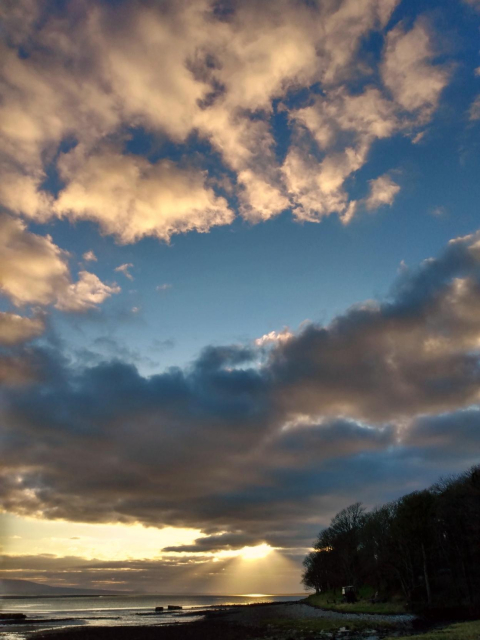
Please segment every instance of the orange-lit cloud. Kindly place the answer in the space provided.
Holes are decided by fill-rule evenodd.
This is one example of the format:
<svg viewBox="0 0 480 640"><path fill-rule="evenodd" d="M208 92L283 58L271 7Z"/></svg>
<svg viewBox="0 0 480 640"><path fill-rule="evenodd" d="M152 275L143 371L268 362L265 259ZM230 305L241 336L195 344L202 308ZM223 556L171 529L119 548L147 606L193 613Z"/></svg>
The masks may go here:
<svg viewBox="0 0 480 640"><path fill-rule="evenodd" d="M4 215L0 219L0 291L9 298L17 307L29 304L46 305L53 304L64 311L83 311L93 308L111 295L120 291L119 287L102 283L95 274L84 271L80 272L78 281L72 284L68 263L68 255L52 242L51 236L41 236L28 231L24 223L17 219Z"/></svg>
<svg viewBox="0 0 480 640"><path fill-rule="evenodd" d="M61 175L68 180L68 186L60 195L54 207L62 215L68 215L75 219L90 219L98 222L104 231L116 235L121 242L133 242L146 235L153 235L168 241L172 234L194 230L201 232L207 231L213 226L231 223L233 216L224 198L218 197L205 183L205 176L201 171L178 168L172 161L162 161L153 165L144 158L123 155L109 149L84 159L77 148L63 157L60 163Z"/></svg>
<svg viewBox="0 0 480 640"><path fill-rule="evenodd" d="M27 318L29 317L22 317L16 314L5 312L0 312L0 345L13 345L27 341L42 334L45 328L43 319L40 317Z"/></svg>
<svg viewBox="0 0 480 640"><path fill-rule="evenodd" d="M372 142L423 125L430 117L449 78L449 69L435 63L432 28L421 18L409 31L400 25L383 33L398 0L344 0L338 4L310 5L287 0L275 3L239 3L228 19L221 19L211 1L166 3L162 10L152 2L132 3L115 13L112 8L87 0L74 15L67 10L61 20L51 15L37 30L29 2L6 8L3 15L11 30L10 40L3 47L2 87L4 96L0 108L0 139L2 144L0 198L10 211L42 222L55 215L96 221L104 232L113 234L122 242L134 242L149 234L167 241L172 235L231 223L235 215L222 195L215 192L199 157L196 167L178 166L171 161L149 162L146 158L122 154L121 145L128 127L141 127L151 134L187 146L194 135L209 143L236 177L238 212L252 222L266 220L291 207L297 219L314 221L336 211L346 223L358 212L346 189L346 180L366 163ZM313 93L310 105L287 109L292 124L304 131L294 135L285 163L277 158L275 134L270 121L275 101L287 99L292 92L310 87L321 82L325 90L321 97ZM376 31L384 37L385 47L378 69L384 86L366 86L362 94L351 94L347 85L352 76L369 76L359 48L363 38ZM48 163L55 164L65 185L57 197L42 187ZM30 55L19 57L13 48L29 38ZM64 140L78 146L66 153L57 153ZM319 147L311 154L313 140ZM352 139L345 144L346 131Z"/></svg>

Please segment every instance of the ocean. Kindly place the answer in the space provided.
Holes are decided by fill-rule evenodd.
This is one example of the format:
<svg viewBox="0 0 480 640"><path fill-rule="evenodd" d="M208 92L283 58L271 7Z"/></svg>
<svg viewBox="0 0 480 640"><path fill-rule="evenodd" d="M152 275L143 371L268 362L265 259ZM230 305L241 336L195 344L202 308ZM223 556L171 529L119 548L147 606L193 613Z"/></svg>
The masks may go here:
<svg viewBox="0 0 480 640"><path fill-rule="evenodd" d="M23 613L27 615L27 621L13 625L2 625L0 620L0 639L5 640L26 640L35 631L82 625L106 625L110 626L155 625L188 622L201 617L201 611L208 608L214 609L227 605L234 605L264 602L282 602L300 599L301 596L272 596L268 595L240 596L209 596L205 595L191 596L137 595L105 596L0 598L0 608L3 613L8 612ZM159 615L137 615L153 613L156 607L164 606L165 612ZM168 605L182 605L182 611L167 611Z"/></svg>

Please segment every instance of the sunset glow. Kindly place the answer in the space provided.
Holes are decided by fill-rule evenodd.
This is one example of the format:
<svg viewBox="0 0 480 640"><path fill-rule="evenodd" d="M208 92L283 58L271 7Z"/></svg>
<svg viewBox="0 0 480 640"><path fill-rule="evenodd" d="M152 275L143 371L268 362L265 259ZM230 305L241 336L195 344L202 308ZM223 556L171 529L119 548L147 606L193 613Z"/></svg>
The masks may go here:
<svg viewBox="0 0 480 640"><path fill-rule="evenodd" d="M268 556L273 550L269 545L264 543L255 547L245 547L240 550L240 554L243 559L249 561L257 560L262 559Z"/></svg>

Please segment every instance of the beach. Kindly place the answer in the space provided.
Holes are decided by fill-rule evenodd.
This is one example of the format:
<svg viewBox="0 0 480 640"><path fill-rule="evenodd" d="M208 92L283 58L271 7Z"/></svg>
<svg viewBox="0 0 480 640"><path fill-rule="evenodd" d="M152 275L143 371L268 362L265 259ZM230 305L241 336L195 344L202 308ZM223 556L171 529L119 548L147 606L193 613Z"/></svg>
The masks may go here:
<svg viewBox="0 0 480 640"><path fill-rule="evenodd" d="M220 611L205 611L203 619L189 622L178 621L167 625L154 624L147 626L86 626L35 633L33 637L37 640L208 640L220 639L225 640L260 639L281 640L322 638L326 640L337 638L348 639L361 638L373 640L393 635L404 635L412 632L415 617L410 615L398 615L394 616L367 614L345 614L315 608L301 602L291 602L236 606Z"/></svg>

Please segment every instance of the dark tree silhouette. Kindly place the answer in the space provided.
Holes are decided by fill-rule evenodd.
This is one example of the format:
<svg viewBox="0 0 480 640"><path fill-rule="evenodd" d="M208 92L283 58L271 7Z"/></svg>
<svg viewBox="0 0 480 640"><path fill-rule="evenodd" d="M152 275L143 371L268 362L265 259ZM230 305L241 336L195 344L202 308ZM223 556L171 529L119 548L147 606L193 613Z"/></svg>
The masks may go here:
<svg viewBox="0 0 480 640"><path fill-rule="evenodd" d="M356 588L368 584L385 599L395 594L402 594L406 602L416 608L468 607L473 610L480 609L480 465L457 477L443 479L428 490L414 492L367 514L360 503L356 503L339 512L319 535L312 552L304 559L303 583L319 592L350 585Z"/></svg>

